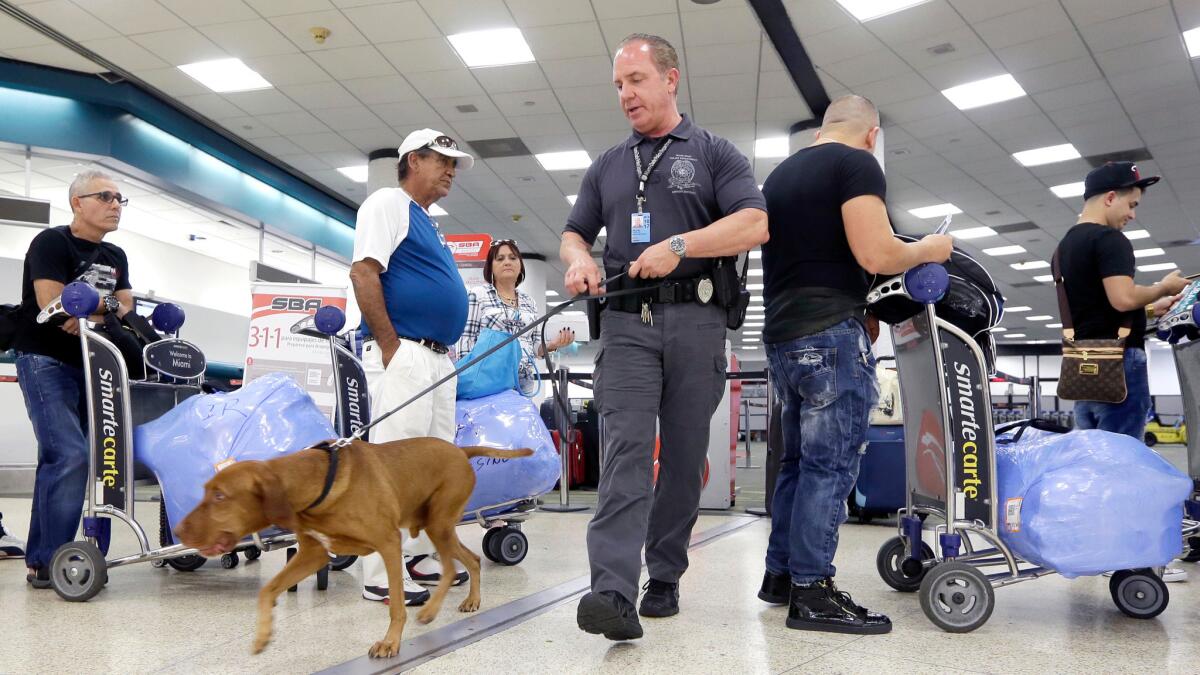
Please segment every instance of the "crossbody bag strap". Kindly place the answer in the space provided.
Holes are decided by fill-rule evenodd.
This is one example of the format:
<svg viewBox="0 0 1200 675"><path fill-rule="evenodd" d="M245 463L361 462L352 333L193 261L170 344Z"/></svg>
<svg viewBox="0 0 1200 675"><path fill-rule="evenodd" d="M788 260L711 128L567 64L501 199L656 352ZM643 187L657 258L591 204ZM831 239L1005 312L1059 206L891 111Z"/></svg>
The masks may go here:
<svg viewBox="0 0 1200 675"><path fill-rule="evenodd" d="M1065 281L1061 273L1060 264L1060 249L1056 248L1051 261L1052 274L1054 278L1061 321L1063 326L1062 331L1064 338L1069 342L1074 342L1074 328L1065 289Z"/></svg>

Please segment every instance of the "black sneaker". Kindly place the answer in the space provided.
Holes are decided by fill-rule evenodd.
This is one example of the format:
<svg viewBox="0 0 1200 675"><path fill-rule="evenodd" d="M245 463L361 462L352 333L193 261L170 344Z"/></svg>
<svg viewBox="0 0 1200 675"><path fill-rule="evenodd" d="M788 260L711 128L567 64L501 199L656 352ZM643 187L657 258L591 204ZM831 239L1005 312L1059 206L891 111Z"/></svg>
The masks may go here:
<svg viewBox="0 0 1200 675"><path fill-rule="evenodd" d="M421 553L406 560L406 567L413 581L419 584L427 586L436 586L441 578L441 562L432 556ZM469 574L464 570L456 573L452 586L458 586L469 580ZM423 566L426 571L421 571Z"/></svg>
<svg viewBox="0 0 1200 675"><path fill-rule="evenodd" d="M38 569L32 574L27 574L26 579L33 589L48 589L52 587L48 568L43 567Z"/></svg>
<svg viewBox="0 0 1200 675"><path fill-rule="evenodd" d="M679 613L678 596L678 584L660 581L649 578L642 588L645 592L641 600L638 613L644 617L659 618L672 616Z"/></svg>
<svg viewBox="0 0 1200 675"><path fill-rule="evenodd" d="M789 610L786 626L794 629L856 634L881 634L891 632L891 623L887 616L869 611L853 602L848 593L838 591L831 577L811 584L791 586Z"/></svg>
<svg viewBox="0 0 1200 675"><path fill-rule="evenodd" d="M603 634L606 638L616 641L642 638L643 632L633 603L615 591L588 592L581 598L577 611L577 623L580 629L593 634Z"/></svg>
<svg viewBox="0 0 1200 675"><path fill-rule="evenodd" d="M776 605L788 604L790 595L791 583L790 574L774 574L767 570L764 575L761 587L757 597L765 602Z"/></svg>
<svg viewBox="0 0 1200 675"><path fill-rule="evenodd" d="M414 590L409 590L407 582L404 592L405 600L405 606L419 606L424 604L430 597L429 591L419 587ZM381 602L385 604L390 604L390 598L389 589L385 587L369 586L364 586L362 597L367 600Z"/></svg>

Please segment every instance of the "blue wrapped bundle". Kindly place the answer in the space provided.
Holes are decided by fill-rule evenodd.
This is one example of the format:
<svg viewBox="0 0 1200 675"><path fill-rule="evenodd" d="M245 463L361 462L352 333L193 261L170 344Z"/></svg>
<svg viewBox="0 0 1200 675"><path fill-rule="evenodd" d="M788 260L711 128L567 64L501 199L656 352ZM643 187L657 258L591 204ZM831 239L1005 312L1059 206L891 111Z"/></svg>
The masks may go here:
<svg viewBox="0 0 1200 675"><path fill-rule="evenodd" d="M162 489L170 523L177 524L203 499L203 485L217 472L217 467L229 461L265 460L295 452L336 436L331 423L302 388L290 377L276 372L258 378L233 392L194 396L155 420L137 427L134 433L135 458L153 471Z"/></svg>
<svg viewBox="0 0 1200 675"><path fill-rule="evenodd" d="M999 441L996 454L1001 537L1019 557L1071 577L1098 574L1105 571L1163 566L1182 551L1182 506L1191 491L1190 479L1141 442L1128 436L1097 430L1084 430L1058 434L1029 428L1017 443Z"/></svg>
<svg viewBox="0 0 1200 675"><path fill-rule="evenodd" d="M471 460L477 479L475 488L466 508L467 512L492 505L543 494L552 489L560 475L560 460L550 435L536 407L531 400L513 390L506 391L476 399L457 401L456 420L457 425L456 444L460 446L481 446L505 449L531 448L535 453L531 456L513 459L478 457ZM486 515L504 512L511 506L485 511Z"/></svg>

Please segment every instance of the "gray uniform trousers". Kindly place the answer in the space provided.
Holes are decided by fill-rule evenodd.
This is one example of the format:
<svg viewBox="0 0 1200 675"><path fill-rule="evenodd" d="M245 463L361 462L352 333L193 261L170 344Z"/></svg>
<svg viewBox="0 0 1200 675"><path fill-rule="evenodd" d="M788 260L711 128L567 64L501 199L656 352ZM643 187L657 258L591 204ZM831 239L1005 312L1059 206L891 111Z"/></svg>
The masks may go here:
<svg viewBox="0 0 1200 675"><path fill-rule="evenodd" d="M609 309L602 313L601 343L594 375L596 400L603 421L605 442L596 513L588 526L587 540L593 591L615 590L633 602L637 599L643 543L650 577L657 580L676 583L688 566L687 548L698 513L711 418L723 394L725 383L725 311L710 304L682 303L653 306L653 324L643 324L640 314ZM657 417L661 440L657 486L653 485L653 456Z"/></svg>

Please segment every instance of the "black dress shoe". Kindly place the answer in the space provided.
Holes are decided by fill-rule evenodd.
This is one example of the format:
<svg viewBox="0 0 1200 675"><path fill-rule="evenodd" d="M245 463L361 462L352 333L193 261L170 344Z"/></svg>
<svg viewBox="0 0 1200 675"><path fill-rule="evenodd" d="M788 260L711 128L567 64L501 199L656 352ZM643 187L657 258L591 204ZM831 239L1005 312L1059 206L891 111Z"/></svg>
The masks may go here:
<svg viewBox="0 0 1200 675"><path fill-rule="evenodd" d="M881 634L891 632L891 623L887 616L869 611L853 602L849 594L837 590L831 577L821 581L805 585L791 585L789 611L786 626L794 629L856 634Z"/></svg>
<svg viewBox="0 0 1200 675"><path fill-rule="evenodd" d="M641 600L638 613L644 617L659 618L672 616L678 614L679 610L678 599L678 584L649 579L643 587L644 593Z"/></svg>
<svg viewBox="0 0 1200 675"><path fill-rule="evenodd" d="M787 604L790 598L791 584L790 574L775 574L765 571L762 584L757 597L767 603L778 605Z"/></svg>
<svg viewBox="0 0 1200 675"><path fill-rule="evenodd" d="M43 567L37 569L34 574L27 574L26 577L28 583L35 589L48 589L52 587L48 568Z"/></svg>
<svg viewBox="0 0 1200 675"><path fill-rule="evenodd" d="M643 631L637 616L636 608L631 601L615 591L588 592L581 598L577 611L577 622L580 629L593 634L602 634L607 638L615 641L635 639L643 637Z"/></svg>

